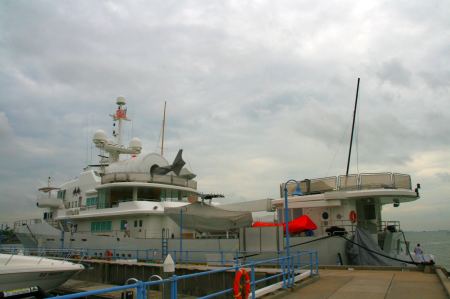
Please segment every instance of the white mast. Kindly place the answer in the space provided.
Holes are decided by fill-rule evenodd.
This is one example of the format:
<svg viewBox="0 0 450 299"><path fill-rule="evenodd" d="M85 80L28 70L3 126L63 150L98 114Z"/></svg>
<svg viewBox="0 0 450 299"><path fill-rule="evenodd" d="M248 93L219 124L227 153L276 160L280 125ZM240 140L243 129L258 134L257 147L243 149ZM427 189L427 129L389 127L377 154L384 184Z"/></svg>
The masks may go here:
<svg viewBox="0 0 450 299"><path fill-rule="evenodd" d="M109 153L108 163L110 163L119 161L119 154L130 154L135 156L141 152L142 146L141 141L137 138L133 138L130 142L129 146L125 147L122 143L122 133L123 121L131 121L126 117L127 110L125 106L126 102L125 98L121 97L116 98L116 103L118 106L116 111L114 115L110 115L113 119L113 120L118 122L118 126L117 131L115 130L113 131L113 135L116 139L115 143L111 142L107 137L105 132L101 130L96 131L93 138L93 141L96 146L97 147Z"/></svg>
<svg viewBox="0 0 450 299"><path fill-rule="evenodd" d="M111 115L114 121L118 121L118 128L116 133L114 130L113 134L116 138L116 141L119 146L122 146L122 136L123 122L124 120L129 121L131 120L129 119L128 119L126 114L127 110L125 106L126 102L125 98L123 97L118 97L116 100L116 105L117 103L118 107L115 114Z"/></svg>
<svg viewBox="0 0 450 299"><path fill-rule="evenodd" d="M162 127L162 131L161 148L161 156L163 156L164 150L164 149L165 127L166 110L166 100L164 106L163 120Z"/></svg>

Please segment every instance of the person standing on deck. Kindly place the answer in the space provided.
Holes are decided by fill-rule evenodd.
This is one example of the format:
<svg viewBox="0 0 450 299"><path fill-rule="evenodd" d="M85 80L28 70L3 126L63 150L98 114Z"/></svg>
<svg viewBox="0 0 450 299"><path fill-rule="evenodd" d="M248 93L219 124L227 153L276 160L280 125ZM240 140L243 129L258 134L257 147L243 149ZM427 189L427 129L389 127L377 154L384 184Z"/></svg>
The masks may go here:
<svg viewBox="0 0 450 299"><path fill-rule="evenodd" d="M128 222L125 222L124 225L124 237L130 237L130 231L128 226Z"/></svg>
<svg viewBox="0 0 450 299"><path fill-rule="evenodd" d="M423 251L421 247L420 248L420 243L418 243L416 247L414 249L415 256L416 256L419 262L424 262L425 260L424 261Z"/></svg>

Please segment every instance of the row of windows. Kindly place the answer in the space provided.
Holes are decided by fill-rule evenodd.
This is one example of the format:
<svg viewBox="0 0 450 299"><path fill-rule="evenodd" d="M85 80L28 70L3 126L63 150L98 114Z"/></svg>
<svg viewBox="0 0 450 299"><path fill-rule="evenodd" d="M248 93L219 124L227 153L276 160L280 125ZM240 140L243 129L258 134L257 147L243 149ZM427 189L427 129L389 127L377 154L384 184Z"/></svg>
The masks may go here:
<svg viewBox="0 0 450 299"><path fill-rule="evenodd" d="M112 229L112 221L99 221L95 222L91 222L91 232L110 232Z"/></svg>
<svg viewBox="0 0 450 299"><path fill-rule="evenodd" d="M140 201L182 201L187 202L191 196L196 198L196 195L190 192L168 189L143 188L139 188L135 189L132 187L122 187L118 188L114 188L102 189L98 191L97 208L101 209L104 208L109 208L118 206L122 202L132 201L134 196L136 196L136 199Z"/></svg>
<svg viewBox="0 0 450 299"><path fill-rule="evenodd" d="M66 190L58 190L57 193L57 198L60 199L64 199L65 197Z"/></svg>
<svg viewBox="0 0 450 299"><path fill-rule="evenodd" d="M67 202L66 201L65 206L66 210L68 208L76 208L80 206L78 199L77 201L73 201Z"/></svg>
<svg viewBox="0 0 450 299"><path fill-rule="evenodd" d="M98 201L98 198L96 197L89 197L87 198L86 199L86 206L96 206Z"/></svg>
<svg viewBox="0 0 450 299"><path fill-rule="evenodd" d="M134 228L142 228L143 224L143 220L134 220L133 223ZM125 224L128 224L128 230L130 227L130 225L127 220L121 220L120 225L120 230L125 230Z"/></svg>
<svg viewBox="0 0 450 299"><path fill-rule="evenodd" d="M91 232L108 232L112 231L112 221L94 221L96 222L91 222ZM140 220L134 220L133 223L134 228L142 228L143 224L143 219L138 219ZM120 230L124 232L126 224L127 224L129 230L130 226L130 225L127 220L121 220L120 225Z"/></svg>

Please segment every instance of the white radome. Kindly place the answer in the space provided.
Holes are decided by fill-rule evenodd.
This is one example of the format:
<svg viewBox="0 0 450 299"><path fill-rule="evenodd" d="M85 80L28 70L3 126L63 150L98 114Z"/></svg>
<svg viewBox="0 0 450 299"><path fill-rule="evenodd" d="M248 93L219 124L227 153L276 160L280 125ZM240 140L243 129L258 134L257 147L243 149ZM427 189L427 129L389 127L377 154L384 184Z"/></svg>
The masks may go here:
<svg viewBox="0 0 450 299"><path fill-rule="evenodd" d="M119 96L116 100L116 104L120 105L124 105L126 104L126 100L125 98L120 96L120 98Z"/></svg>
<svg viewBox="0 0 450 299"><path fill-rule="evenodd" d="M142 142L139 138L135 137L131 139L129 143L129 147L130 149L140 151L142 148Z"/></svg>
<svg viewBox="0 0 450 299"><path fill-rule="evenodd" d="M98 130L94 133L93 140L94 144L96 145L100 144L104 143L103 144L108 142L108 138L106 132L102 130Z"/></svg>

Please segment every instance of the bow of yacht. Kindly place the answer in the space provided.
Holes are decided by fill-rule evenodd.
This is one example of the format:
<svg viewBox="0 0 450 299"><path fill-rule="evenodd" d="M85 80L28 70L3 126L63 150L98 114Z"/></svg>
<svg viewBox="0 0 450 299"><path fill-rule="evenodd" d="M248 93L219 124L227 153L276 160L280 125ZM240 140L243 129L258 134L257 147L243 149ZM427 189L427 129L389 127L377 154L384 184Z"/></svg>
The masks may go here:
<svg viewBox="0 0 450 299"><path fill-rule="evenodd" d="M0 254L0 291L6 291L15 290L23 288L38 287L44 291L49 291L57 287L62 284L75 274L84 269L83 265L63 260L57 260L36 256L28 256L13 254Z"/></svg>

